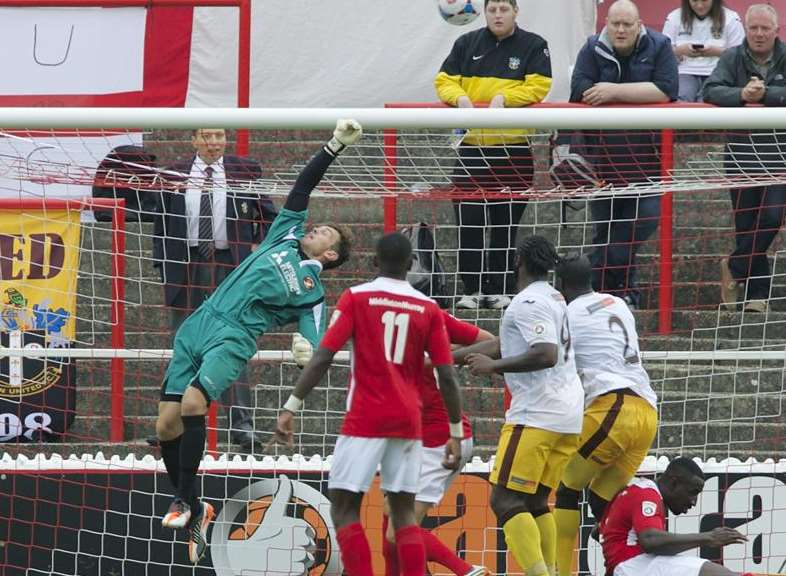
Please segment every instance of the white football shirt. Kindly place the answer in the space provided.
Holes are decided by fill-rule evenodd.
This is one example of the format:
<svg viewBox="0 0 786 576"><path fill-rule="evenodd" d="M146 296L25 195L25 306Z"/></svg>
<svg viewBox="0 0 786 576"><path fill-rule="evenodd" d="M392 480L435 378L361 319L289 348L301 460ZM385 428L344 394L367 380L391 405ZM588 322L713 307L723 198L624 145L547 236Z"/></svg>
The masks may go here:
<svg viewBox="0 0 786 576"><path fill-rule="evenodd" d="M692 27L690 34L682 25L681 18L681 7L669 13L664 24L663 34L670 38L673 46L684 44L702 44L706 47L715 46L727 49L741 44L745 38L744 27L738 14L732 10L724 8L725 20L724 28L719 35L712 35L712 18L707 17L703 19L693 18ZM679 62L678 72L682 74L708 76L712 73L718 61L718 57L686 57Z"/></svg>
<svg viewBox="0 0 786 576"><path fill-rule="evenodd" d="M583 400L584 392L576 370L565 301L561 294L545 281L538 281L529 285L514 298L504 314L500 329L500 337L502 358L524 354L536 343L550 343L558 345L558 361L554 367L537 371L504 374L506 384L511 394L511 403L506 415L506 423L525 425L561 433L577 434L581 432L584 406Z"/></svg>
<svg viewBox="0 0 786 576"><path fill-rule="evenodd" d="M576 364L584 389L586 406L590 404L597 396L618 389L629 388L656 408L657 397L651 386L649 377L642 364L635 318L625 302L621 298L605 293L591 292L573 300L567 307Z"/></svg>

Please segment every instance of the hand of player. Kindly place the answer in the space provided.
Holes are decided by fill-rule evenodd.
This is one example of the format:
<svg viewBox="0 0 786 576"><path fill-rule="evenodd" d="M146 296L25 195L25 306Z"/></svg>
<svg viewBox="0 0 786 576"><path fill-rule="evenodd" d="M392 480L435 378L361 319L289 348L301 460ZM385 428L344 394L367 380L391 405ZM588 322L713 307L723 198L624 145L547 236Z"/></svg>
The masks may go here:
<svg viewBox="0 0 786 576"><path fill-rule="evenodd" d="M505 99L502 94L498 94L493 97L489 103L489 108L505 108Z"/></svg>
<svg viewBox="0 0 786 576"><path fill-rule="evenodd" d="M471 353L465 359L465 365L468 367L471 374L476 376L481 375L489 375L494 373L494 361L489 357L485 355L476 353Z"/></svg>
<svg viewBox="0 0 786 576"><path fill-rule="evenodd" d="M473 108L474 106L472 102L468 96L460 96L457 100L457 107L460 108Z"/></svg>
<svg viewBox="0 0 786 576"><path fill-rule="evenodd" d="M751 103L757 103L761 101L764 96L766 89L764 82L760 78L753 76L742 90L741 97L744 102Z"/></svg>
<svg viewBox="0 0 786 576"><path fill-rule="evenodd" d="M336 124L336 127L333 133L334 138L344 146L350 146L359 140L362 134L362 127L359 122L353 119L339 119Z"/></svg>
<svg viewBox="0 0 786 576"><path fill-rule="evenodd" d="M294 414L288 410L280 410L273 438L274 442L286 445L291 448L293 447L294 425Z"/></svg>
<svg viewBox="0 0 786 576"><path fill-rule="evenodd" d="M609 82L599 82L594 85L583 93L582 98L582 102L593 106L614 102L617 98L617 84Z"/></svg>
<svg viewBox="0 0 786 576"><path fill-rule="evenodd" d="M457 470L461 464L461 445L459 439L450 437L445 446L445 455L442 462L443 467L450 470Z"/></svg>
<svg viewBox="0 0 786 576"><path fill-rule="evenodd" d="M738 544L747 541L747 537L736 530L726 527L718 527L707 533L707 546L718 548L732 544Z"/></svg>
<svg viewBox="0 0 786 576"><path fill-rule="evenodd" d="M293 335L291 350L294 360L299 367L302 368L310 361L313 355L313 345L301 334L296 331Z"/></svg>
<svg viewBox="0 0 786 576"><path fill-rule="evenodd" d="M335 156L341 153L346 147L355 143L362 136L362 127L355 119L338 119L332 137L326 145L327 149Z"/></svg>

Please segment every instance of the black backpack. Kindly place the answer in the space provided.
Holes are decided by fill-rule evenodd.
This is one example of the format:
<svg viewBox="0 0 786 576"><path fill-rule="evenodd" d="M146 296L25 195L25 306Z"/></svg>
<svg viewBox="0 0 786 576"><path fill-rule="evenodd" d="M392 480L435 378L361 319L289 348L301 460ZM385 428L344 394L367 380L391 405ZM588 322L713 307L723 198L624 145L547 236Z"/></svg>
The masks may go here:
<svg viewBox="0 0 786 576"><path fill-rule="evenodd" d="M141 147L132 145L123 145L115 148L102 160L97 169L92 189L92 196L96 198L125 198L125 221L153 221L156 208L156 195L161 192L154 189L157 175L156 164L156 156L146 151ZM111 221L111 212L95 210L95 216L98 221Z"/></svg>
<svg viewBox="0 0 786 576"><path fill-rule="evenodd" d="M400 231L410 240L413 250L413 261L407 276L407 281L415 288L433 299L443 308L449 306L446 272L438 253L435 249L435 241L430 226L423 221L413 226L404 228Z"/></svg>

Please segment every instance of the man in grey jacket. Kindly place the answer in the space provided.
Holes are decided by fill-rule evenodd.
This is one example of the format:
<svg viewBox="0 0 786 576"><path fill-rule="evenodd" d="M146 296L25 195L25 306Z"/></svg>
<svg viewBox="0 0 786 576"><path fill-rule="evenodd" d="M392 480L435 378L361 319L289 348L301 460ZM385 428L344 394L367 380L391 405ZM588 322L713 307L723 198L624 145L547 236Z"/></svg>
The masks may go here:
<svg viewBox="0 0 786 576"><path fill-rule="evenodd" d="M724 52L704 87L704 102L723 106L743 106L750 104L769 106L786 106L786 47L778 38L778 14L772 6L765 4L754 4L748 8L745 18L746 39L743 44ZM729 257L721 259L721 301L727 308L736 310L739 286L745 284L744 311L765 312L770 294L771 274L767 252L783 223L786 200L786 185L773 184L742 188L734 188L730 191L735 223L735 248ZM786 136L773 130L742 131L728 132L724 163L727 176L745 178L763 176L774 171L783 172L786 149Z"/></svg>

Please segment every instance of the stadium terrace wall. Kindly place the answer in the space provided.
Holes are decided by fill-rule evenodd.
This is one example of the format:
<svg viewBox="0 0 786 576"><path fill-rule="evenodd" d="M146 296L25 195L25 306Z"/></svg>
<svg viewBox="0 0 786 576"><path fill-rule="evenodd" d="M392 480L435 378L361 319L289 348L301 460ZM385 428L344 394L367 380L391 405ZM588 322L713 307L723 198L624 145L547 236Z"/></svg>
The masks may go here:
<svg viewBox="0 0 786 576"><path fill-rule="evenodd" d="M89 576L130 574L155 576L186 574L232 576L246 570L284 574L303 573L298 554L287 553L305 545L306 526L314 530L315 563L307 573L312 576L340 574L340 565L326 492L330 460L313 459L209 460L203 463L203 495L216 505L217 519L212 528L210 553L196 570L188 565L183 537L161 529L160 520L170 502L170 488L161 464L151 457L104 460L100 457L0 460L0 542L0 565L5 576L51 574ZM695 552L705 558L722 562L733 571L781 572L786 562L786 461L764 463L710 460L702 465L708 480L696 508L686 516L669 519L670 529L679 532L707 531L724 524L748 534L747 544L727 547L721 557L716 549L702 549ZM490 489L488 479L489 464L474 460L425 522L446 544L458 550L473 564L484 564L494 573L519 572L504 551L504 538L487 503ZM365 501L361 517L368 530L377 573L382 573L381 530L382 497L375 484ZM579 560L581 570L596 575L604 574L598 544L588 538L591 521L585 508ZM642 465L641 475L650 476L666 467L667 460L650 458ZM288 504L282 518L269 518L265 513L276 498L285 498ZM285 522L287 530L273 529Z"/></svg>

